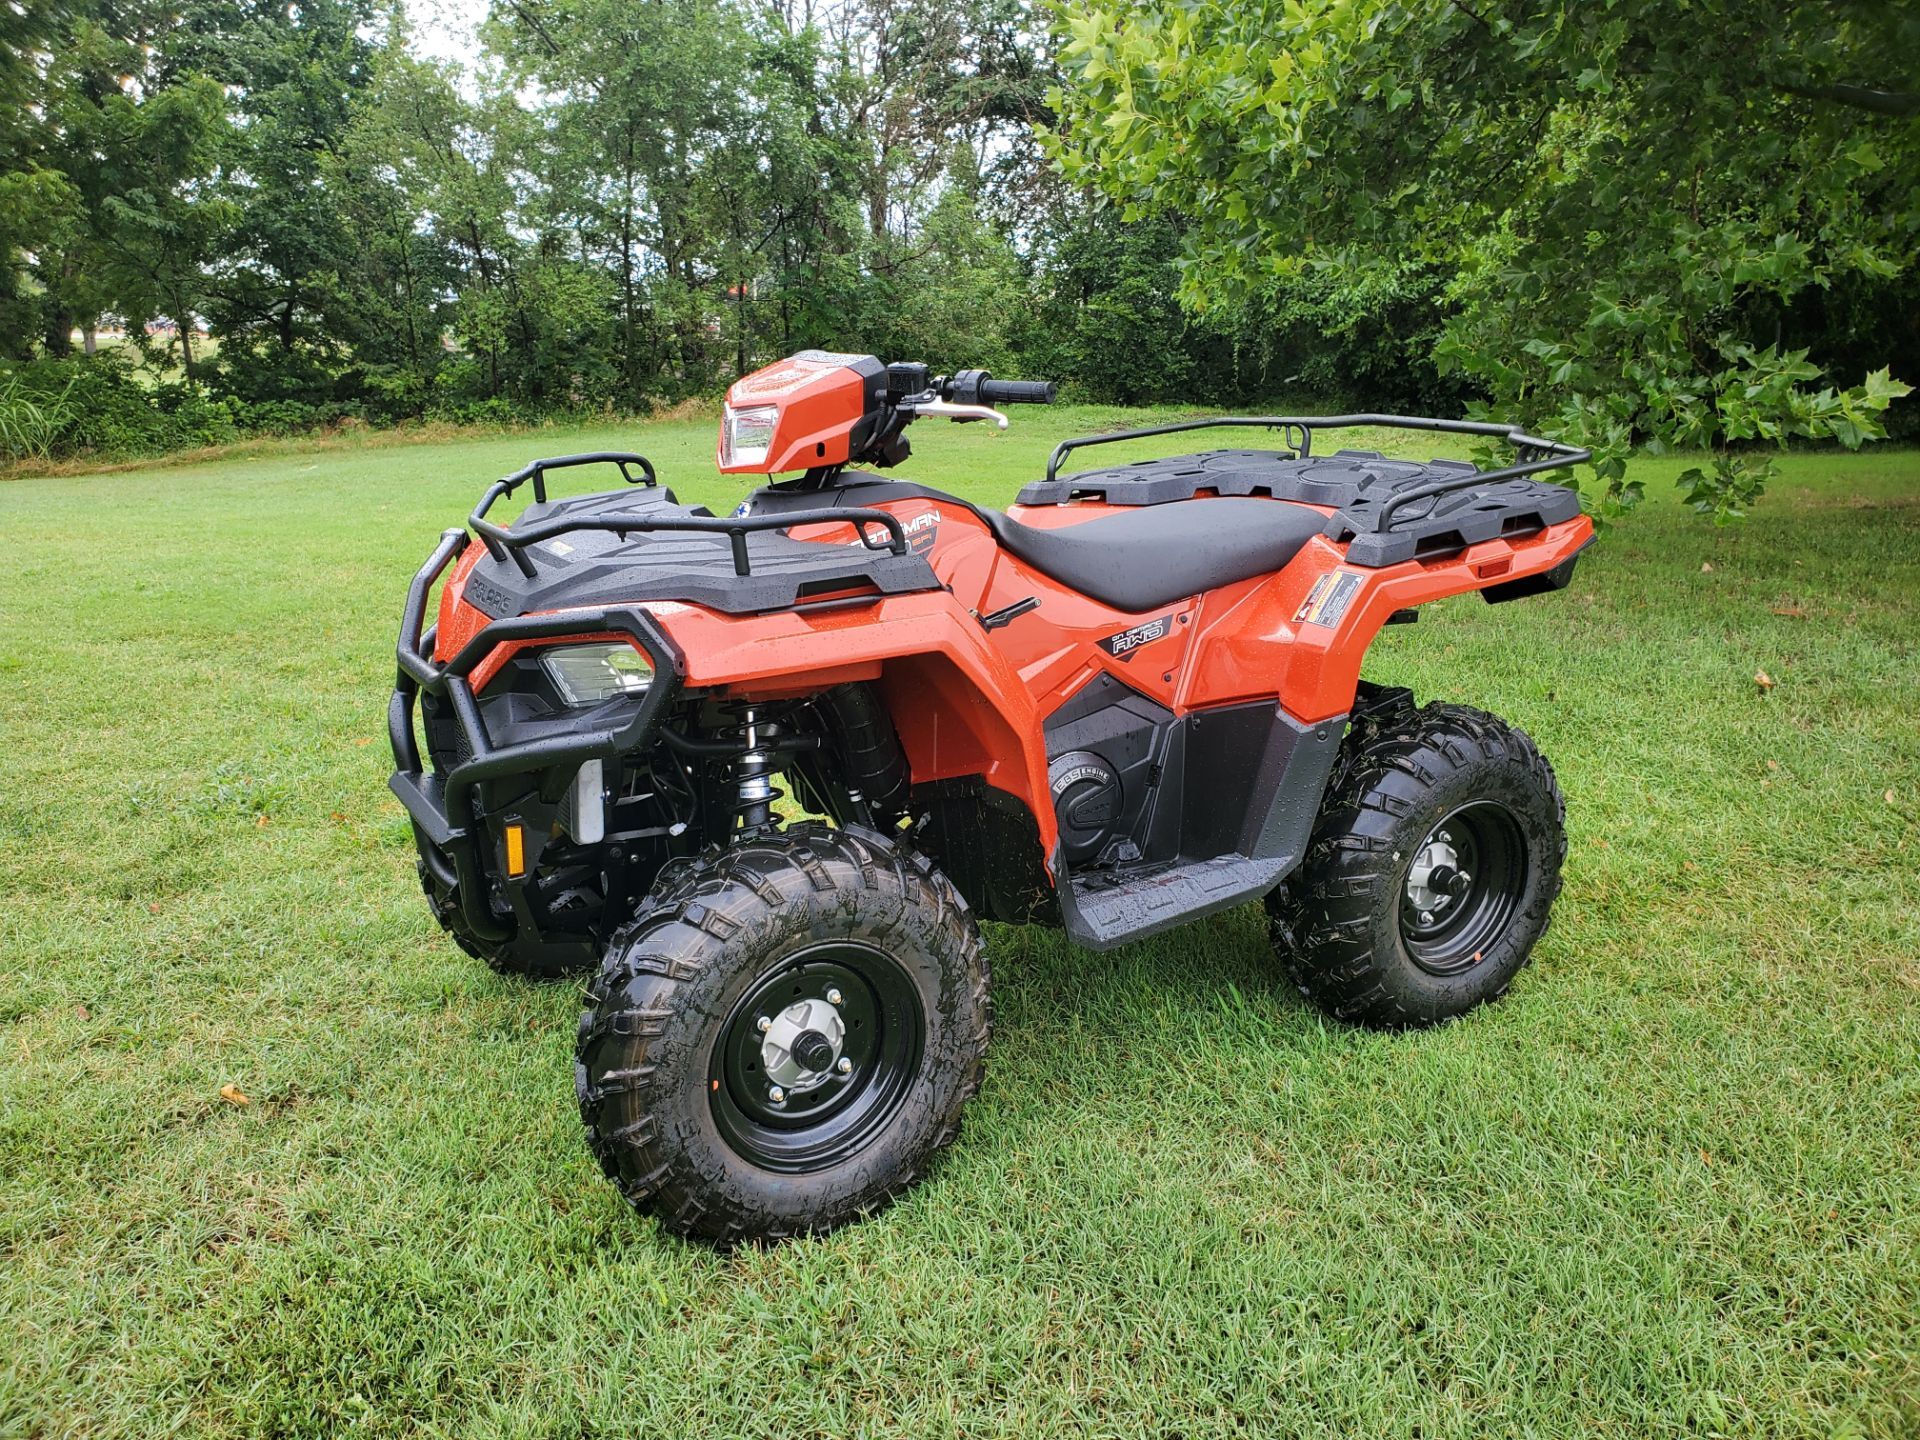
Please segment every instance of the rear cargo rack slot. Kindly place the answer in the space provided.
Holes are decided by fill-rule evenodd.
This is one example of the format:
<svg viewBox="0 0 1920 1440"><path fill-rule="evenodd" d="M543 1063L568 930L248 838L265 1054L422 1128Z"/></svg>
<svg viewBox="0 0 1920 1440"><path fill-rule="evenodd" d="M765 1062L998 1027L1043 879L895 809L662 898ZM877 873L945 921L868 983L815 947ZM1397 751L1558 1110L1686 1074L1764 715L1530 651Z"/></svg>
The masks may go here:
<svg viewBox="0 0 1920 1440"><path fill-rule="evenodd" d="M1334 510L1324 533L1348 546L1348 562L1373 568L1454 550L1488 539L1534 532L1579 514L1579 492L1564 485L1529 478L1548 471L1565 470L1591 459L1589 451L1493 423L1367 414L1320 418L1226 417L1078 438L1055 447L1045 480L1026 486L1017 497L1021 505L1052 505L1081 500L1124 506L1163 504L1205 496L1261 496ZM1514 448L1516 464L1487 471L1462 461L1393 459L1372 451L1343 450L1321 457L1311 450L1314 430L1365 426L1452 433L1502 440ZM1258 427L1280 432L1284 450L1217 450L1058 476L1060 464L1073 451L1097 445L1219 427Z"/></svg>

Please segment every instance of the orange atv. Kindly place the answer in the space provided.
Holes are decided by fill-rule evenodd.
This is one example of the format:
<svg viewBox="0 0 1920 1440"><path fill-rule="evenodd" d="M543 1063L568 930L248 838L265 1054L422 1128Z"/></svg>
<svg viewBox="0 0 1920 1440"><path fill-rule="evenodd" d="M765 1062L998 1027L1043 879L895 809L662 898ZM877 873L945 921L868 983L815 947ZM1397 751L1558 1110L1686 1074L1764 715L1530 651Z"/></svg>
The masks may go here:
<svg viewBox="0 0 1920 1440"><path fill-rule="evenodd" d="M593 972L578 1036L576 1086L591 1148L626 1196L671 1229L721 1242L824 1230L886 1204L950 1141L981 1075L992 1010L980 919L1059 926L1077 944L1101 951L1248 901L1265 902L1278 956L1302 992L1340 1018L1388 1026L1432 1024L1504 992L1547 924L1564 854L1563 805L1552 771L1527 736L1489 714L1363 683L1360 662L1373 636L1426 601L1475 589L1495 603L1562 588L1593 532L1572 490L1530 477L1586 459L1585 452L1492 424L1373 415L1205 420L1067 441L1006 513L867 471L907 458L906 425L927 415L1007 424L994 405L1052 400L1053 386L807 351L739 380L729 392L717 455L722 472L796 476L755 490L729 517L679 503L642 457L617 452L541 460L491 485L464 529L449 530L409 587L388 728L429 903L459 944L503 970L534 975ZM1517 451L1508 469L1313 451L1318 431L1366 425L1497 437ZM1061 475L1068 454L1113 441L1230 425L1278 432L1280 448L1221 450ZM617 467L628 486L566 499L548 494L550 475L585 464ZM488 512L530 482L534 499L509 526ZM430 592L447 567L435 626L423 629Z"/></svg>

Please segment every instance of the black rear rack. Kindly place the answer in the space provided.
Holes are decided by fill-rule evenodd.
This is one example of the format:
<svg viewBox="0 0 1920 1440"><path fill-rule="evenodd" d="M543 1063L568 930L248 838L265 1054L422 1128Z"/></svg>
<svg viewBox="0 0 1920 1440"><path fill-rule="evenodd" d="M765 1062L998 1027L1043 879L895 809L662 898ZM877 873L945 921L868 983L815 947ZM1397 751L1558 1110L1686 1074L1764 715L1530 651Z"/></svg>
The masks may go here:
<svg viewBox="0 0 1920 1440"><path fill-rule="evenodd" d="M1049 459L1045 480L1050 486L1057 481L1060 464L1074 451L1100 445L1211 428L1256 428L1281 431L1281 444L1302 459L1310 458L1314 431L1371 427L1461 434L1503 440L1514 449L1517 464L1496 470L1454 473L1434 482L1394 493L1381 504L1372 519L1376 532L1388 532L1392 515L1407 505L1451 492L1518 479L1546 471L1570 468L1592 459L1590 450L1533 436L1517 427L1491 422L1366 413L1326 417L1214 417L1065 440L1055 447Z"/></svg>
<svg viewBox="0 0 1920 1440"><path fill-rule="evenodd" d="M747 535L814 523L851 525L866 549L887 549L896 555L908 555L910 547L900 520L887 511L862 508L819 508L768 515L719 517L688 514L565 515L508 528L485 518L491 507L531 479L536 503L547 502L545 478L548 471L601 463L618 466L626 483L655 488L659 483L652 464L641 455L625 452L594 452L536 460L490 485L468 519L495 561L512 560L526 578L536 577L537 567L527 547L570 531L606 531L624 539L637 532L721 533L729 538L735 574L745 576L752 574ZM870 526L882 526L887 537L878 544Z"/></svg>

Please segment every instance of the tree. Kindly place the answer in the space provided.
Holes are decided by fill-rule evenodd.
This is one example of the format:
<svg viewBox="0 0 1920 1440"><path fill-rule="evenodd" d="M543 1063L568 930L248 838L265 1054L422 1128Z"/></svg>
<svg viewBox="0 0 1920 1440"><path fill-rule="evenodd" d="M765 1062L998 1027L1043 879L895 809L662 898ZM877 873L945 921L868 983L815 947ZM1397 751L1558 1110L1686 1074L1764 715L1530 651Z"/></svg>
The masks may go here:
<svg viewBox="0 0 1920 1440"><path fill-rule="evenodd" d="M449 358L442 342L452 322L452 299L461 276L449 242L441 226L425 223L426 180L415 162L409 107L401 96L437 95L437 77L417 75L406 52L405 18L395 9L382 47L369 61L366 87L358 98L338 147L321 156L317 174L322 191L335 206L347 239L337 290L328 305L329 322L350 339L352 363L379 411L417 416L426 412Z"/></svg>
<svg viewBox="0 0 1920 1440"><path fill-rule="evenodd" d="M1200 318L1186 314L1174 299L1182 228L1166 215L1126 225L1113 207L1067 206L1053 217L1038 260L1032 320L1021 346L1042 376L1071 377L1080 396L1099 403L1131 404L1225 398L1201 392L1218 371L1196 365L1196 333L1215 329L1218 313Z"/></svg>
<svg viewBox="0 0 1920 1440"><path fill-rule="evenodd" d="M64 90L52 109L66 153L61 167L70 184L71 207L53 232L68 243L40 247L38 270L48 291L48 350L59 356L74 322L90 325L103 308L119 312L136 338L147 322L162 317L174 324L188 386L200 380L193 342L196 323L208 299L207 269L234 215L217 194L217 158L227 122L222 91L215 81L197 76L144 93L115 85L96 99L80 86Z"/></svg>
<svg viewBox="0 0 1920 1440"><path fill-rule="evenodd" d="M1920 235L1920 15L1874 0L1774 7L1730 0L1224 0L1111 0L1086 10L1055 3L1067 87L1053 144L1066 175L1120 200L1132 214L1171 209L1190 217L1183 296L1203 308L1319 266L1362 279L1406 265L1435 266L1452 277L1437 361L1484 384L1495 410L1595 447L1596 505L1615 510L1639 497L1625 464L1633 442L1711 450L1680 482L1697 509L1730 519L1759 494L1772 463L1748 443L1831 436L1850 446L1880 435L1887 403L1909 390L1880 369L1845 389L1823 384L1804 335L1787 325L1802 294L1856 278L1887 281L1912 265Z"/></svg>
<svg viewBox="0 0 1920 1440"><path fill-rule="evenodd" d="M665 377L670 387L690 393L707 387L714 349L714 323L723 309L728 284L740 282L716 263L726 238L713 232L710 181L737 157L732 153L747 122L746 98L754 48L747 10L726 0L670 0L638 7L621 0L588 0L562 5L540 0L508 0L497 8L491 32L517 72L548 90L551 131L544 138L547 224L569 234L577 255L614 279L618 365L625 404L636 404Z"/></svg>
<svg viewBox="0 0 1920 1440"><path fill-rule="evenodd" d="M303 0L297 7L268 0L192 0L183 7L183 32L167 47L169 64L217 78L227 87L232 124L223 147L221 194L235 217L210 280L209 321L222 339L220 362L225 388L247 397L326 399L363 336L354 329L350 288L356 246L330 168L340 164L352 118L372 79L374 9L369 0Z"/></svg>
<svg viewBox="0 0 1920 1440"><path fill-rule="evenodd" d="M43 77L51 54L72 22L66 0L20 0L0 21L0 132L0 359L28 359L41 328L38 283L30 278L32 246L45 243L53 226L71 211L73 197L63 175L44 166L42 153L48 138L46 121L39 109L44 93Z"/></svg>
<svg viewBox="0 0 1920 1440"><path fill-rule="evenodd" d="M38 334L41 348L56 358L67 355L76 325L90 334L102 310L117 308L136 321L162 314L180 321L182 352L192 378L191 325L204 293L197 270L212 248L225 214L210 189L226 119L220 88L198 76L174 73L160 58L180 26L175 9L156 0L101 6L57 0L33 0L12 8L0 61L0 240L7 264L0 276L0 308ZM16 329L7 349L25 359L31 346Z"/></svg>

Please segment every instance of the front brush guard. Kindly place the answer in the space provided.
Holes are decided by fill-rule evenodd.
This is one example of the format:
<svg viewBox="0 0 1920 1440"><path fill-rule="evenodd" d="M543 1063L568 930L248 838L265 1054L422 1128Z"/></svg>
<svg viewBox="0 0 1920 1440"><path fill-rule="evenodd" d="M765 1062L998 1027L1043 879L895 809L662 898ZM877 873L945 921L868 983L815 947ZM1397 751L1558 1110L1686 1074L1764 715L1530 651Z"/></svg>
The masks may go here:
<svg viewBox="0 0 1920 1440"><path fill-rule="evenodd" d="M423 628L428 591L471 542L465 529L449 529L409 586L397 647L398 672L388 714L389 737L396 768L388 784L410 814L422 862L434 880L456 897L465 927L479 940L498 943L514 937L491 910L472 796L475 785L504 775L578 765L623 754L642 744L679 691L684 668L680 651L651 615L634 606L594 607L506 618L489 623L442 665L432 660L436 627ZM655 675L635 713L620 725L494 747L487 733L467 675L502 643L615 633L632 639L649 658ZM444 694L471 756L443 776L427 774L414 729L415 706L422 690Z"/></svg>

